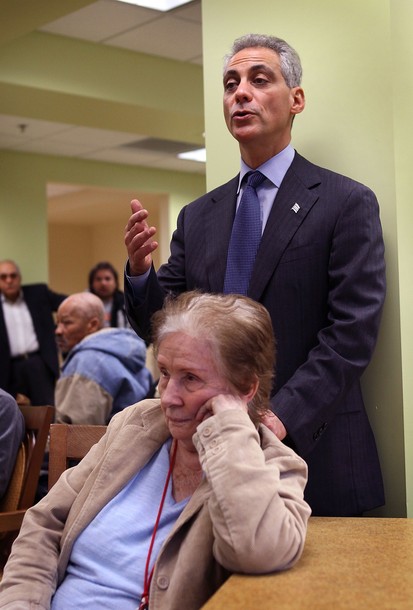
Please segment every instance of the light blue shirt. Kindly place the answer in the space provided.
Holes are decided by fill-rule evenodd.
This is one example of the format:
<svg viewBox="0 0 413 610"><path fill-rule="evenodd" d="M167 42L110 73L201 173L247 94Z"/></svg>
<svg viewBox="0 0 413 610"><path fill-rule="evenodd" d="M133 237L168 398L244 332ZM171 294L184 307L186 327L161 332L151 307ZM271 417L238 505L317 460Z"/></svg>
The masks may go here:
<svg viewBox="0 0 413 610"><path fill-rule="evenodd" d="M82 608L89 610L135 610L139 605L143 589L145 566L153 530L169 467L169 454L170 442L166 442L150 461L98 514L79 536L73 546L65 577L52 599L51 610L78 610ZM172 495L172 478L169 485L151 556L151 569L162 545L189 499L176 503Z"/></svg>
<svg viewBox="0 0 413 610"><path fill-rule="evenodd" d="M239 182L237 194L237 209L240 202L246 183L242 184L242 180L248 172L255 171L259 171L267 177L256 190L260 205L261 213L262 233L263 233L276 196L282 181L294 158L295 152L290 143L286 148L260 166L253 170L241 160L241 166Z"/></svg>

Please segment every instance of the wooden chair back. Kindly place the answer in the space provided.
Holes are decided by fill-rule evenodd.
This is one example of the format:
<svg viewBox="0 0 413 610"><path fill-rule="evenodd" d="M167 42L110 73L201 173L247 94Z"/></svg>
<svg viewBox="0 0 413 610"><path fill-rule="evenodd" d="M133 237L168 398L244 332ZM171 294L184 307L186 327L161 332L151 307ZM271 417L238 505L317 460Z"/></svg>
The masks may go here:
<svg viewBox="0 0 413 610"><path fill-rule="evenodd" d="M72 460L79 460L83 458L93 445L97 443L107 430L107 426L99 425L52 424L50 430L49 461L48 485L49 489L54 485L62 473L69 467Z"/></svg>
<svg viewBox="0 0 413 610"><path fill-rule="evenodd" d="M54 417L54 406L27 406L19 405L25 421L25 436L19 450L10 482L5 494L0 502L0 568L4 566L10 551L11 546L19 531L26 510L34 504L41 468L44 458L50 427Z"/></svg>
<svg viewBox="0 0 413 610"><path fill-rule="evenodd" d="M21 443L17 454L12 474L11 475L8 486L4 495L0 500L0 513L7 512L17 509L22 493L27 468L28 458L28 439L26 434L24 439Z"/></svg>

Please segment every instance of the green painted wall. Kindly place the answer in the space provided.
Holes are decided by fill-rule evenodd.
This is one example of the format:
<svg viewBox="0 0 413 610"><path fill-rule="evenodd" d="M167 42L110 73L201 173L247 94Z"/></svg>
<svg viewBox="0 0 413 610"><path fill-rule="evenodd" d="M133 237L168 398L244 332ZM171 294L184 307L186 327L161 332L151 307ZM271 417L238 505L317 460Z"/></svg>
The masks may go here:
<svg viewBox="0 0 413 610"><path fill-rule="evenodd" d="M0 151L0 258L11 258L16 260L24 271L24 282L48 281L48 236L46 186L48 182L75 184L121 189L139 192L158 193L166 194L172 203L170 215L171 226L174 226L178 209L187 202L201 195L205 190L205 178L200 175L105 163L50 156L37 155ZM125 224L130 212L129 200L125 200ZM119 233L119 241L123 241L123 233Z"/></svg>
<svg viewBox="0 0 413 610"><path fill-rule="evenodd" d="M385 481L387 503L375 514L386 516L405 516L408 511L406 496L413 493L411 458L412 402L412 381L407 382L412 364L412 324L405 321L411 311L412 293L407 273L412 256L410 233L412 211L407 198L411 172L405 159L411 159L411 121L409 112L412 72L411 3L406 1L372 0L314 0L310 3L306 0L273 0L255 0L253 13L247 0L239 0L235 14L231 0L209 0L203 3L205 117L207 154L207 187L211 188L227 180L239 170L238 147L226 130L222 114L222 59L235 38L249 32L270 33L286 39L300 54L304 71L303 85L307 99L307 108L296 119L293 131L293 145L304 155L316 163L350 176L370 186L379 198L386 245L388 292L378 344L373 360L363 378L363 389L370 418L377 440Z"/></svg>
<svg viewBox="0 0 413 610"><path fill-rule="evenodd" d="M397 233L397 248L400 282L401 342L404 415L404 437L406 457L405 461L407 496L407 515L413 518L413 378L412 374L413 362L413 323L412 319L413 303L413 288L411 266L413 259L413 242L412 238L413 218L413 207L412 203L413 183L412 171L413 163L413 126L411 116L411 100L413 96L413 43L412 39L413 5L409 0L395 0L390 3L392 46L392 81L388 83L393 95L393 107L396 191ZM398 444L402 441L397 439Z"/></svg>

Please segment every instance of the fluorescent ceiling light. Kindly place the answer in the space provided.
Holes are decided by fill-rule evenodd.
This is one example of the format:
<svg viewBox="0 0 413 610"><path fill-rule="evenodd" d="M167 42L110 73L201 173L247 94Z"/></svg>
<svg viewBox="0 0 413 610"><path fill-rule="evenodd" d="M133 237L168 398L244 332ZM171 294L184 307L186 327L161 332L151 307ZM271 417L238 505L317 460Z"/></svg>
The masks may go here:
<svg viewBox="0 0 413 610"><path fill-rule="evenodd" d="M199 162L206 162L206 150L207 149L203 148L201 149L193 150L188 152L180 153L177 156L181 159L191 160Z"/></svg>
<svg viewBox="0 0 413 610"><path fill-rule="evenodd" d="M179 6L186 4L192 0L118 0L120 1L135 5L152 9L160 11L168 11Z"/></svg>

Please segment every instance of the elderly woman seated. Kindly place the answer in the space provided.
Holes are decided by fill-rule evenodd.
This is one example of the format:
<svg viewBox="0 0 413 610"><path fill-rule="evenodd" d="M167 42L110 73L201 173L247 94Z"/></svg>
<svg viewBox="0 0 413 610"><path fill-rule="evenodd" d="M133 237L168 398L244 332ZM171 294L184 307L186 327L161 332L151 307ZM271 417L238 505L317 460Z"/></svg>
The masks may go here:
<svg viewBox="0 0 413 610"><path fill-rule="evenodd" d="M105 435L77 467L67 470L45 498L28 511L5 570L1 585L0 608L32 608L62 610L85 608L89 610L118 609L198 610L232 573L262 574L291 567L302 554L310 509L302 497L307 475L306 463L260 422L268 409L272 380L274 345L271 322L265 307L245 297L189 292L166 302L163 310L154 315L154 345L161 376L159 385L160 399L144 400L114 416Z"/></svg>

